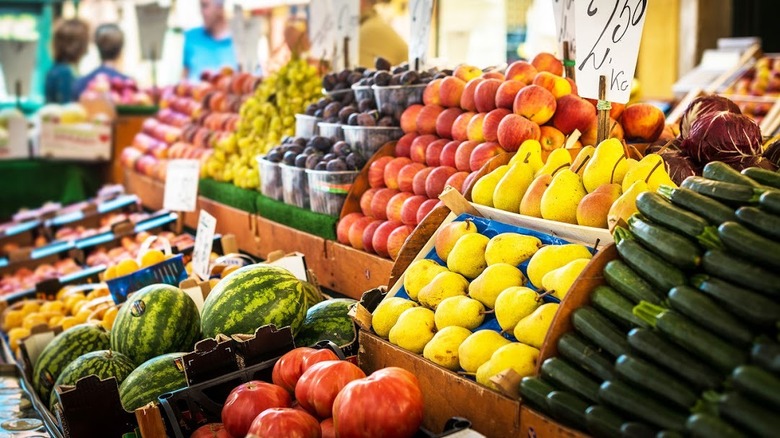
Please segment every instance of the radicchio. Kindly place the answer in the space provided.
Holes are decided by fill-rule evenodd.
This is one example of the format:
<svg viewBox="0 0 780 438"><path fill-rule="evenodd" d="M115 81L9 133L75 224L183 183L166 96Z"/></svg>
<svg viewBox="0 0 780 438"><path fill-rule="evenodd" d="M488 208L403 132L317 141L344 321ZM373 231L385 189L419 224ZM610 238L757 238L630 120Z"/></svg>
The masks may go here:
<svg viewBox="0 0 780 438"><path fill-rule="evenodd" d="M727 98L716 95L709 95L696 98L686 109L680 120L680 134L683 139L689 137L690 128L693 122L707 114L724 111L739 114L742 114L736 103Z"/></svg>
<svg viewBox="0 0 780 438"><path fill-rule="evenodd" d="M691 122L687 138L683 139L681 146L683 153L691 158L695 164L703 165L711 161L721 161L739 170L756 165L762 153L762 138L759 126L750 118L744 115L727 111L720 111L700 116Z"/></svg>

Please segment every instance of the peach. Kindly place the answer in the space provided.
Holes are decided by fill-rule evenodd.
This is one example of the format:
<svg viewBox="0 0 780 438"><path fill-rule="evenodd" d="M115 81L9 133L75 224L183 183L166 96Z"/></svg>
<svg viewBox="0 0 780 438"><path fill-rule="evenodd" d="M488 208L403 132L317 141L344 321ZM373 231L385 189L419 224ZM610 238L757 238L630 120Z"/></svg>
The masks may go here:
<svg viewBox="0 0 780 438"><path fill-rule="evenodd" d="M401 222L407 225L411 225L413 226L417 225L417 214L421 205L429 199L425 196L419 195L413 195L405 200L401 210Z"/></svg>
<svg viewBox="0 0 780 438"><path fill-rule="evenodd" d="M464 141L468 139L468 126L471 119L477 114L473 112L464 112L456 118L453 124L451 131L452 139L455 140Z"/></svg>
<svg viewBox="0 0 780 438"><path fill-rule="evenodd" d="M482 75L482 71L477 67L471 65L465 64L459 64L454 70L452 75L455 77L467 82Z"/></svg>
<svg viewBox="0 0 780 438"><path fill-rule="evenodd" d="M440 89L443 79L435 79L428 83L426 87L423 92L423 103L426 105L441 105L440 93Z"/></svg>
<svg viewBox="0 0 780 438"><path fill-rule="evenodd" d="M421 223L430 211L434 209L440 201L437 199L428 199L422 203L418 209L416 219L418 224Z"/></svg>
<svg viewBox="0 0 780 438"><path fill-rule="evenodd" d="M646 103L639 103L626 106L620 118L626 139L641 142L653 142L658 139L664 128L665 124L665 120L663 112L653 105Z"/></svg>
<svg viewBox="0 0 780 438"><path fill-rule="evenodd" d="M481 77L487 79L497 79L501 81L505 81L506 78L504 74L499 71L495 70L490 70L492 71L484 72Z"/></svg>
<svg viewBox="0 0 780 438"><path fill-rule="evenodd" d="M512 109L515 97L522 88L526 86L526 83L516 80L508 80L500 85L496 92L495 104L497 108L501 108Z"/></svg>
<svg viewBox="0 0 780 438"><path fill-rule="evenodd" d="M506 115L511 114L511 110L504 108L496 108L485 115L485 117L482 123L482 130L485 141L497 141L497 132L499 123Z"/></svg>
<svg viewBox="0 0 780 438"><path fill-rule="evenodd" d="M525 140L532 139L539 140L540 136L540 130L539 125L522 116L515 114L510 114L503 118L499 125L497 133L499 143L504 150L510 152L517 151L520 146Z"/></svg>
<svg viewBox="0 0 780 438"><path fill-rule="evenodd" d="M444 186L450 186L457 190L461 193L463 193L464 182L470 174L469 172L459 171L448 178Z"/></svg>
<svg viewBox="0 0 780 438"><path fill-rule="evenodd" d="M413 190L412 190L415 195L426 195L425 184L428 176L434 168L432 167L426 167L415 174L413 181Z"/></svg>
<svg viewBox="0 0 780 438"><path fill-rule="evenodd" d="M494 157L505 152L497 142L484 142L477 146L472 152L470 156L469 163L470 171L474 172L480 170L484 164Z"/></svg>
<svg viewBox="0 0 780 438"><path fill-rule="evenodd" d="M432 199L437 198L441 193L445 187L447 181L453 174L457 173L457 169L446 166L440 166L433 169L427 176L425 187L427 196Z"/></svg>
<svg viewBox="0 0 780 438"><path fill-rule="evenodd" d="M410 155L411 145L413 141L418 135L416 132L411 132L404 135L396 141L395 150L395 157L409 157Z"/></svg>
<svg viewBox="0 0 780 438"><path fill-rule="evenodd" d="M569 94L559 98L557 101L557 108L552 120L554 126L566 135L570 134L577 128L582 134L587 130L596 118L596 111L594 106L586 100L576 95Z"/></svg>
<svg viewBox="0 0 780 438"><path fill-rule="evenodd" d="M363 215L368 216L372 216L371 203L374 196L381 188L370 188L364 192L361 196L360 201L360 207Z"/></svg>
<svg viewBox="0 0 780 438"><path fill-rule="evenodd" d="M418 133L423 135L428 134L436 134L436 122L440 113L444 111L444 108L438 105L425 105L420 111L416 120Z"/></svg>
<svg viewBox="0 0 780 438"><path fill-rule="evenodd" d="M555 113L557 105L556 100L552 93L543 87L536 85L528 85L517 93L513 106L513 113L521 115L540 125L545 123L551 119Z"/></svg>
<svg viewBox="0 0 780 438"><path fill-rule="evenodd" d="M384 170L384 182L386 187L392 189L398 189L398 175L401 169L406 165L412 162L412 160L408 158L404 157L399 157L391 159L386 166Z"/></svg>
<svg viewBox="0 0 780 438"><path fill-rule="evenodd" d="M425 163L431 167L435 167L440 165L440 159L441 153L444 147L451 140L445 139L439 139L435 141L430 143L426 149L425 154Z"/></svg>
<svg viewBox="0 0 780 438"><path fill-rule="evenodd" d="M538 54L532 59L531 64L539 71L545 71L559 76L563 76L563 63L551 53L543 52Z"/></svg>
<svg viewBox="0 0 780 438"><path fill-rule="evenodd" d="M375 231L372 238L372 248L377 255L384 257L389 257L388 248L388 242L390 234L398 227L404 226L401 222L387 221L378 226Z"/></svg>
<svg viewBox="0 0 780 438"><path fill-rule="evenodd" d="M468 140L480 142L484 141L483 124L486 113L481 112L472 117L467 127L467 136Z"/></svg>
<svg viewBox="0 0 780 438"><path fill-rule="evenodd" d="M377 219L370 223L369 225L365 227L362 238L363 250L369 253L375 253L372 243L374 234L376 230L384 221Z"/></svg>
<svg viewBox="0 0 780 438"><path fill-rule="evenodd" d="M471 80L467 82L461 97L460 106L463 110L475 112L476 111L475 96L476 89L479 84L485 80L480 77Z"/></svg>
<svg viewBox="0 0 780 438"><path fill-rule="evenodd" d="M371 217L363 216L352 223L350 227L348 232L348 236L349 244L354 248L359 250L363 250L363 236L365 228L373 222L377 220Z"/></svg>
<svg viewBox="0 0 780 438"><path fill-rule="evenodd" d="M357 212L353 212L344 216L344 217L339 220L337 227L337 242L344 244L350 244L349 235L349 231L352 224L359 219L365 217L362 213Z"/></svg>
<svg viewBox="0 0 780 438"><path fill-rule="evenodd" d="M445 145L440 154L439 161L439 165L445 166L456 167L456 163L455 159L456 153L458 147L462 142L458 140L452 140Z"/></svg>
<svg viewBox="0 0 780 438"><path fill-rule="evenodd" d="M460 144L456 150L455 157L456 169L460 171L470 171L470 159L472 151L481 143L474 141L465 141Z"/></svg>
<svg viewBox="0 0 780 438"><path fill-rule="evenodd" d="M520 60L510 64L505 72L505 76L507 80L515 80L523 82L525 84L530 84L533 80L534 77L539 71L530 63L526 61Z"/></svg>
<svg viewBox="0 0 780 438"><path fill-rule="evenodd" d="M498 89L502 83L502 81L495 79L486 79L478 85L475 91L474 99L477 111L480 112L488 112L496 108L496 95Z"/></svg>
<svg viewBox="0 0 780 438"><path fill-rule="evenodd" d="M436 134L442 138L451 138L453 125L458 116L464 112L458 107L454 107L452 108L448 108L441 112L437 118L436 125Z"/></svg>
<svg viewBox="0 0 780 438"><path fill-rule="evenodd" d="M400 192L395 189L384 188L377 191L374 195L371 201L371 216L377 219L387 220L386 212L388 203L393 196Z"/></svg>
<svg viewBox="0 0 780 438"><path fill-rule="evenodd" d="M613 204L621 195L621 188L620 184L603 184L590 193L583 197L577 205L576 213L577 223L580 225L601 228L608 228L607 218L609 212Z"/></svg>
<svg viewBox="0 0 780 438"><path fill-rule="evenodd" d="M466 82L456 77L449 76L442 79L439 91L440 99L440 105L448 108L455 107L459 107L461 97L465 87Z"/></svg>
<svg viewBox="0 0 780 438"><path fill-rule="evenodd" d="M414 227L410 225L402 225L392 231L388 237L387 244L387 249L389 257L393 260L396 260L405 242L409 236L414 231Z"/></svg>
<svg viewBox="0 0 780 438"><path fill-rule="evenodd" d="M548 72L539 72L535 77L532 84L540 86L548 90L556 99L568 94L572 94L572 86L566 79Z"/></svg>
<svg viewBox="0 0 780 438"><path fill-rule="evenodd" d="M410 197L415 196L409 192L400 192L391 197L387 204L386 209L386 215L388 220L401 222L401 211L403 203Z"/></svg>
<svg viewBox="0 0 780 438"><path fill-rule="evenodd" d="M564 146L566 138L564 134L556 128L552 126L545 125L540 127L540 142L543 150L547 151L551 151Z"/></svg>
<svg viewBox="0 0 780 438"><path fill-rule="evenodd" d="M400 120L400 125L404 133L413 133L417 131L417 118L419 114L423 107L423 105L419 104L413 104L406 108L401 115Z"/></svg>
<svg viewBox="0 0 780 438"><path fill-rule="evenodd" d="M398 180L399 190L406 192L413 192L413 180L415 175L427 166L421 163L414 162L404 166L399 172L398 176Z"/></svg>
<svg viewBox="0 0 780 438"><path fill-rule="evenodd" d="M395 158L390 156L385 156L376 159L370 164L368 172L368 178L369 186L373 188L385 187L384 177L385 167L388 163Z"/></svg>
<svg viewBox="0 0 780 438"><path fill-rule="evenodd" d="M438 140L438 137L434 135L421 135L414 139L411 146L410 151L410 157L413 162L421 163L425 164L426 150L428 145L434 141Z"/></svg>
<svg viewBox="0 0 780 438"><path fill-rule="evenodd" d="M520 214L530 216L541 218L541 200L544 193L552 180L552 175L545 173L535 178L522 197L519 210Z"/></svg>

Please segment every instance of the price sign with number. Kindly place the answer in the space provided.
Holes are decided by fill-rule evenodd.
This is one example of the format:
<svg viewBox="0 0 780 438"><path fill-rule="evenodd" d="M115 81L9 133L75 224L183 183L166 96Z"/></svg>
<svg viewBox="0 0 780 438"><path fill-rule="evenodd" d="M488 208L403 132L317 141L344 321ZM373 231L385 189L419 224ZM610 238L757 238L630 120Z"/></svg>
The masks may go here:
<svg viewBox="0 0 780 438"><path fill-rule="evenodd" d="M331 0L317 0L309 3L309 27L308 34L311 45L310 51L312 56L317 59L331 60L333 54L334 40L335 40L334 31L335 27L333 15L333 6Z"/></svg>
<svg viewBox="0 0 780 438"><path fill-rule="evenodd" d="M163 205L166 210L189 212L195 211L197 202L198 184L200 173L199 160L178 159L176 160L170 160L167 167Z"/></svg>
<svg viewBox="0 0 780 438"><path fill-rule="evenodd" d="M333 65L342 68L348 68L358 65L359 43L360 9L359 0L330 0L332 3L332 15L335 25L333 40L335 51L333 59ZM345 57L345 39L347 42L348 61Z"/></svg>
<svg viewBox="0 0 780 438"><path fill-rule="evenodd" d="M603 75L606 79L606 100L614 102L625 103L629 101L631 85L635 70L641 36L646 14L647 0L578 0L575 4L576 38L577 42L576 63L576 81L579 94L584 97L597 99L599 76Z"/></svg>
<svg viewBox="0 0 780 438"><path fill-rule="evenodd" d="M574 0L553 0L553 6L557 32L557 40L560 45L565 41L569 42L570 56L572 56L576 53L575 48L575 31Z"/></svg>
<svg viewBox="0 0 780 438"><path fill-rule="evenodd" d="M427 57L429 45L433 6L433 0L411 0L409 6L411 17L411 22L409 52L409 65L413 68L417 67L421 70L427 61Z"/></svg>
<svg viewBox="0 0 780 438"><path fill-rule="evenodd" d="M198 222L192 259L193 265L193 271L203 280L209 279L210 270L210 258L216 226L216 218L201 208Z"/></svg>

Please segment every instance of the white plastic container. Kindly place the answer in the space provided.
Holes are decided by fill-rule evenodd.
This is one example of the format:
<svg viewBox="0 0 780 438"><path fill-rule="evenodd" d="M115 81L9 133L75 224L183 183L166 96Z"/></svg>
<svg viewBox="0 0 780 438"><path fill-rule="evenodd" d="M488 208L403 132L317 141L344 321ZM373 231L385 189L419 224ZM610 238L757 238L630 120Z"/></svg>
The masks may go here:
<svg viewBox="0 0 780 438"><path fill-rule="evenodd" d="M309 208L309 188L307 176L304 168L300 168L280 163L283 192L283 201L287 204L303 208Z"/></svg>
<svg viewBox="0 0 780 438"><path fill-rule="evenodd" d="M317 126L321 119L316 117L303 114L296 114L295 117L296 122L295 125L295 136L297 137L310 138L318 135L318 128Z"/></svg>
<svg viewBox="0 0 780 438"><path fill-rule="evenodd" d="M404 135L402 129L397 127L353 126L343 125L344 139L351 147L355 151L368 160L380 148L386 143L400 138Z"/></svg>
<svg viewBox="0 0 780 438"><path fill-rule="evenodd" d="M352 184L360 172L358 171L320 171L307 169L306 172L308 178L310 193L311 210L315 212L329 215L335 217L339 217L341 210L346 199Z"/></svg>
<svg viewBox="0 0 780 438"><path fill-rule="evenodd" d="M265 196L278 201L283 201L283 193L282 178L280 164L266 160L264 156L258 156L256 159L258 163L258 169L261 183L260 186L261 193Z"/></svg>

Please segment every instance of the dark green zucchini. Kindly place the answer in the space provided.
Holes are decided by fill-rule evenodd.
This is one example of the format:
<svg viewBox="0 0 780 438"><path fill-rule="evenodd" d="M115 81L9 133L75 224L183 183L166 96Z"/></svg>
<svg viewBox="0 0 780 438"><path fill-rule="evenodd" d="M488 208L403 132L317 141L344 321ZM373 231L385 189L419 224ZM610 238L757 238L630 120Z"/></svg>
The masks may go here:
<svg viewBox="0 0 780 438"><path fill-rule="evenodd" d="M556 387L573 393L590 402L596 402L598 399L598 392L599 384L585 373L581 371L564 360L556 357L552 357L543 362L541 368L541 374L544 379L549 381Z"/></svg>
<svg viewBox="0 0 780 438"><path fill-rule="evenodd" d="M655 438L684 438L684 435L679 432L676 431L662 430L655 435Z"/></svg>
<svg viewBox="0 0 780 438"><path fill-rule="evenodd" d="M751 436L757 436L767 438L772 438L777 437L780 427L780 416L778 416L776 411L768 410L756 403L737 393L730 392L725 394L719 399L718 408L721 417L741 426L746 430L752 432Z"/></svg>
<svg viewBox="0 0 780 438"><path fill-rule="evenodd" d="M563 357L576 364L600 380L609 380L615 378L613 363L599 348L591 344L573 332L567 332L559 338L557 346L559 354Z"/></svg>
<svg viewBox="0 0 780 438"><path fill-rule="evenodd" d="M686 429L693 438L743 438L747 437L728 423L716 416L704 413L697 413L690 416L686 422Z"/></svg>
<svg viewBox="0 0 780 438"><path fill-rule="evenodd" d="M708 248L716 248L720 247L716 231L708 222L701 217L691 212L676 206L657 193L648 191L639 194L636 200L636 205L639 212L653 222L660 224L670 229L678 232L686 236L696 239L699 243Z"/></svg>
<svg viewBox="0 0 780 438"><path fill-rule="evenodd" d="M546 413L548 412L547 401L546 396L555 390L553 386L546 382L541 377L531 376L522 378L519 388L519 392L524 403L528 403L534 407Z"/></svg>
<svg viewBox="0 0 780 438"><path fill-rule="evenodd" d="M596 438L621 438L621 434L620 429L624 421L621 417L612 410L602 405L594 405L587 408L585 414L587 424L587 428Z"/></svg>
<svg viewBox="0 0 780 438"><path fill-rule="evenodd" d="M638 418L660 428L683 431L687 415L682 415L678 409L668 407L641 391L633 388L629 385L619 381L606 381L600 386L599 398L606 404L633 417Z"/></svg>
<svg viewBox="0 0 780 438"><path fill-rule="evenodd" d="M780 191L768 191L760 196L759 200L759 204L760 208L774 214L780 214Z"/></svg>
<svg viewBox="0 0 780 438"><path fill-rule="evenodd" d="M625 332L620 330L604 316L590 306L586 306L576 309L572 314L572 323L576 331L615 357L625 354L629 348L625 338Z"/></svg>
<svg viewBox="0 0 780 438"><path fill-rule="evenodd" d="M595 308L622 327L629 329L635 327L649 327L645 322L633 315L632 311L634 304L626 298L610 287L605 285L600 285L593 290L590 297L591 303Z"/></svg>
<svg viewBox="0 0 780 438"><path fill-rule="evenodd" d="M780 345L774 342L760 341L754 344L751 350L751 361L755 364L767 371L774 373L776 375L780 376Z"/></svg>
<svg viewBox="0 0 780 438"><path fill-rule="evenodd" d="M757 366L749 365L743 365L735 369L731 375L733 384L737 391L756 401L761 401L764 406L771 409L780 409L780 378L777 377Z"/></svg>
<svg viewBox="0 0 780 438"><path fill-rule="evenodd" d="M634 421L624 423L621 427L621 438L655 438L656 432L657 429L646 424Z"/></svg>
<svg viewBox="0 0 780 438"><path fill-rule="evenodd" d="M624 355L617 358L615 362L615 370L624 381L643 389L655 395L661 399L667 400L687 410L694 406L698 398L695 392L690 389L686 384L650 363L631 355Z"/></svg>
<svg viewBox="0 0 780 438"><path fill-rule="evenodd" d="M718 233L725 246L738 256L751 260L762 266L776 269L780 268L780 243L761 236L749 230L737 222L725 222L718 227Z"/></svg>
<svg viewBox="0 0 780 438"><path fill-rule="evenodd" d="M704 255L702 259L702 267L705 272L711 275L731 282L735 284L739 284L765 295L776 297L780 297L780 276L764 269L754 264L731 255L722 250L709 250Z"/></svg>
<svg viewBox="0 0 780 438"><path fill-rule="evenodd" d="M742 174L738 171L727 164L718 161L714 161L706 164L703 169L702 176L707 179L724 182L742 185L750 187L760 187L760 184L749 177Z"/></svg>
<svg viewBox="0 0 780 438"><path fill-rule="evenodd" d="M617 249L623 261L642 277L665 294L672 288L678 286L683 285L687 283L687 279L684 273L676 267L671 265L654 254L645 248L638 241L631 239L622 239L617 244Z"/></svg>
<svg viewBox="0 0 780 438"><path fill-rule="evenodd" d="M750 324L766 327L774 325L780 318L780 304L767 297L744 288L738 287L717 278L705 275L696 275L691 278L691 284L698 289L723 303L727 309Z"/></svg>
<svg viewBox="0 0 780 438"><path fill-rule="evenodd" d="M556 419L567 425L583 430L587 429L587 422L585 412L589 406L584 400L571 393L564 391L556 390L547 395L547 402L551 415Z"/></svg>
<svg viewBox="0 0 780 438"><path fill-rule="evenodd" d="M603 270L603 274L608 285L615 289L632 302L636 304L640 301L647 301L659 305L664 297L642 278L620 259L615 259L608 262Z"/></svg>
<svg viewBox="0 0 780 438"><path fill-rule="evenodd" d="M733 209L716 200L685 188L677 188L669 186L660 186L657 192L673 202L672 203L689 211L705 219L710 223L716 226L723 222L737 220Z"/></svg>
<svg viewBox="0 0 780 438"><path fill-rule="evenodd" d="M752 230L762 236L778 240L780 237L780 216L775 215L764 211L758 208L750 206L751 207L741 207L736 211L736 215L739 221Z"/></svg>
<svg viewBox="0 0 780 438"><path fill-rule="evenodd" d="M689 176L682 182L681 186L699 193L727 203L741 205L758 203L760 197L767 189L758 188L737 184L712 180L698 176Z"/></svg>
<svg viewBox="0 0 780 438"><path fill-rule="evenodd" d="M717 303L708 296L698 290L688 286L681 286L672 289L669 293L669 300L671 307L700 325L710 330L714 333L741 345L749 345L753 339L753 335L750 330L731 313L725 310Z"/></svg>
<svg viewBox="0 0 780 438"><path fill-rule="evenodd" d="M629 229L637 239L647 248L673 265L686 269L692 269L700 265L702 252L698 245L697 245L685 237L671 230L660 225L655 224L643 219L640 215L636 214L631 216L628 220Z"/></svg>
<svg viewBox="0 0 780 438"><path fill-rule="evenodd" d="M742 170L742 174L750 178L760 184L778 189L780 189L780 174L766 169L755 167L750 167Z"/></svg>

